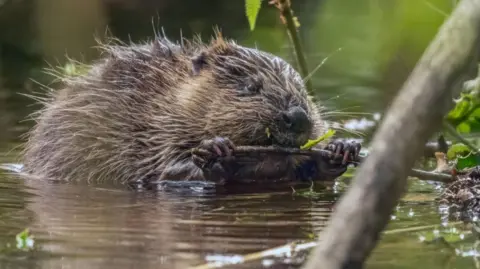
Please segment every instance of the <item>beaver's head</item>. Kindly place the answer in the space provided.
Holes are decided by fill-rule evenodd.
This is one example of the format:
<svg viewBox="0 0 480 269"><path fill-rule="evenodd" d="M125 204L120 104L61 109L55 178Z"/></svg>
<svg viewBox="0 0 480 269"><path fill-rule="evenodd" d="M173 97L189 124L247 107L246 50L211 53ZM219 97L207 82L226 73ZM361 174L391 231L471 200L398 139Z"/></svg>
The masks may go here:
<svg viewBox="0 0 480 269"><path fill-rule="evenodd" d="M243 47L232 42L218 41L215 45L208 47L193 58L193 70L195 74L206 74L209 79L205 86L210 88L207 92L211 93L208 112L206 116L206 131L212 135L229 137L236 145L269 145L273 144L285 146L297 147L305 143L312 135L317 115L314 106L308 95L301 77L287 62L271 54L254 49Z"/></svg>

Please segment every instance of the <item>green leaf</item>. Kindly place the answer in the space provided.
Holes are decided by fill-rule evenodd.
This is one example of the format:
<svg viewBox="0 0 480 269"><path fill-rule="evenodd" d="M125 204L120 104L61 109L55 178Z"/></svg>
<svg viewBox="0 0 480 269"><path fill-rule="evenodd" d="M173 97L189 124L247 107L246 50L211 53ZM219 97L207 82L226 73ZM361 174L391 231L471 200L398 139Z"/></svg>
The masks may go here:
<svg viewBox="0 0 480 269"><path fill-rule="evenodd" d="M480 155L478 154L474 154L469 147L465 145L462 143L458 143L451 146L447 153L447 158L450 160L456 160L457 162L456 167L458 170L462 170L462 169L474 167L480 165Z"/></svg>
<svg viewBox="0 0 480 269"><path fill-rule="evenodd" d="M471 154L464 157L460 157L457 159L457 163L456 167L459 171L460 170L467 168L471 168L476 166L480 164L480 156L475 154Z"/></svg>
<svg viewBox="0 0 480 269"><path fill-rule="evenodd" d="M476 108L472 109L468 116L466 120L465 120L457 126L457 130L460 132L465 133L475 133L480 132L480 106ZM468 125L469 129L465 128L465 124L466 125ZM459 126L463 124L464 126Z"/></svg>
<svg viewBox="0 0 480 269"><path fill-rule="evenodd" d="M251 32L252 31L253 31L255 27L257 16L259 11L261 7L261 0L245 0L245 3L246 13L249 23Z"/></svg>
<svg viewBox="0 0 480 269"><path fill-rule="evenodd" d="M447 157L449 160L453 160L459 156L465 156L469 154L470 152L470 148L462 143L458 143L452 145L447 152Z"/></svg>
<svg viewBox="0 0 480 269"><path fill-rule="evenodd" d="M462 92L460 99L455 100L456 106L447 114L446 118L457 130L460 133L468 133L480 131L480 99L478 93L468 93Z"/></svg>
<svg viewBox="0 0 480 269"><path fill-rule="evenodd" d="M471 129L470 124L467 122L463 122L459 124L456 128L456 130L460 133L468 133L466 134L470 133Z"/></svg>
<svg viewBox="0 0 480 269"><path fill-rule="evenodd" d="M310 149L322 141L327 139L334 135L336 131L330 129L323 135L316 139L312 140L308 140L304 145L299 148L303 149Z"/></svg>
<svg viewBox="0 0 480 269"><path fill-rule="evenodd" d="M16 235L17 247L19 249L27 250L28 249L33 248L34 244L33 235L32 237L29 233L28 227L27 229L25 229L21 232Z"/></svg>
<svg viewBox="0 0 480 269"><path fill-rule="evenodd" d="M468 122L470 129L470 133L479 133L480 131L480 121L478 120L472 121L474 120L469 120Z"/></svg>
<svg viewBox="0 0 480 269"><path fill-rule="evenodd" d="M471 106L471 98L467 95L463 95L456 103L455 107L447 114L447 119L452 120L456 120L461 118L465 116L469 113Z"/></svg>
<svg viewBox="0 0 480 269"><path fill-rule="evenodd" d="M470 113L469 118L474 118L472 119L479 120L480 118L480 107L478 107L474 109L473 112Z"/></svg>

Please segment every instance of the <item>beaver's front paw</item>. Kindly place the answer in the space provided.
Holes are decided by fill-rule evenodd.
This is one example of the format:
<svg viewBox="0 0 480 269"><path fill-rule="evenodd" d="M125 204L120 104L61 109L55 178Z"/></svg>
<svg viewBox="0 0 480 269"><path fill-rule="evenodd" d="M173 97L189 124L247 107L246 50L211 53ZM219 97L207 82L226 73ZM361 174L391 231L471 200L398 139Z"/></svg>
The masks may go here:
<svg viewBox="0 0 480 269"><path fill-rule="evenodd" d="M346 172L348 167L348 164L353 163L358 163L358 159L361 146L359 143L352 141L347 141L339 139L332 142L330 142L324 149L332 152L333 154L328 158L321 158L317 160L318 177L321 180L329 181L337 178Z"/></svg>
<svg viewBox="0 0 480 269"><path fill-rule="evenodd" d="M195 164L199 167L203 169L207 168L208 169L212 167L218 159L218 157L223 157L232 156L234 149L234 145L228 138L220 137L216 137L208 140L203 140L198 147L192 150L192 159Z"/></svg>
<svg viewBox="0 0 480 269"><path fill-rule="evenodd" d="M358 163L358 159L361 148L361 144L354 141L348 141L341 139L337 139L327 144L324 150L328 150L334 153L330 161L331 164L338 164L345 165L349 163Z"/></svg>

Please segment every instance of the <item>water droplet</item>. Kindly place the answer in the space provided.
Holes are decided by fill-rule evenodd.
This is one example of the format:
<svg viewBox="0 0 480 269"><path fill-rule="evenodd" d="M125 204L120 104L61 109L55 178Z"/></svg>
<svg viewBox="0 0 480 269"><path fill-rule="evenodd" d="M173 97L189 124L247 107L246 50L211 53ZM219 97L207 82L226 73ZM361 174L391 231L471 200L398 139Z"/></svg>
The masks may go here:
<svg viewBox="0 0 480 269"><path fill-rule="evenodd" d="M410 210L408 214L409 217L413 217L414 215L414 213L412 209L410 207Z"/></svg>
<svg viewBox="0 0 480 269"><path fill-rule="evenodd" d="M274 263L274 261L270 259L265 259L261 261L263 262L262 263L263 267L269 267L273 265Z"/></svg>

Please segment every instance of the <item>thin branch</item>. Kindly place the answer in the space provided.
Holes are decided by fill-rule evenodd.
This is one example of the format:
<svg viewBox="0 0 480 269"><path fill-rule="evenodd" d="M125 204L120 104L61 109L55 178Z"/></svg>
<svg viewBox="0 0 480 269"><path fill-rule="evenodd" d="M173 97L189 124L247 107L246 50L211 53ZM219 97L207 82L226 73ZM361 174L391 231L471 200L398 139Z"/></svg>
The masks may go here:
<svg viewBox="0 0 480 269"><path fill-rule="evenodd" d="M308 77L309 73L305 55L300 39L297 32L297 27L295 22L295 18L293 14L293 10L291 8L291 0L272 0L270 3L276 6L280 11L281 15L284 20L290 38L294 48L295 53L297 60L299 70L302 77L304 78ZM313 94L313 86L311 80L306 80L304 82L309 93Z"/></svg>
<svg viewBox="0 0 480 269"><path fill-rule="evenodd" d="M300 155L309 156L315 158L322 158L326 159L334 157L334 153L330 151L321 149L317 149L303 150L295 148L268 147L254 146L240 146L235 149L233 158L237 157L246 156L258 156L267 154L276 155ZM448 183L452 182L453 180L452 176L447 174L434 172L425 171L417 169L412 169L409 174L410 176L419 178L421 180L427 180ZM358 160L351 161L351 163L358 164L364 161L365 157L359 156ZM433 145L427 144L427 147Z"/></svg>
<svg viewBox="0 0 480 269"><path fill-rule="evenodd" d="M316 156L320 157L329 158L333 157L333 152L327 150L317 149L304 150L296 148L273 147L251 146L237 146L234 151L235 156L251 155L260 154L267 154L290 155L305 155L314 157Z"/></svg>
<svg viewBox="0 0 480 269"><path fill-rule="evenodd" d="M440 182L445 183L450 183L453 181L453 177L450 175L442 173L433 172L425 171L417 169L412 169L410 173L409 172L409 176L416 177L419 179L423 180L427 180Z"/></svg>

